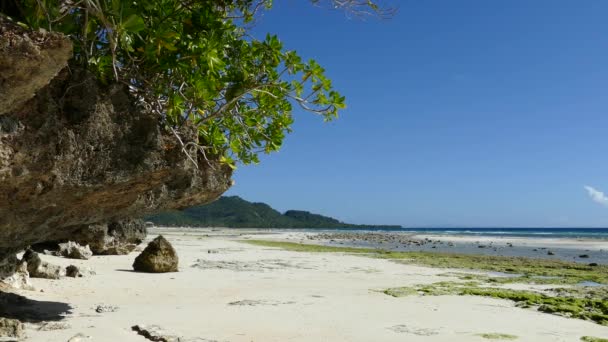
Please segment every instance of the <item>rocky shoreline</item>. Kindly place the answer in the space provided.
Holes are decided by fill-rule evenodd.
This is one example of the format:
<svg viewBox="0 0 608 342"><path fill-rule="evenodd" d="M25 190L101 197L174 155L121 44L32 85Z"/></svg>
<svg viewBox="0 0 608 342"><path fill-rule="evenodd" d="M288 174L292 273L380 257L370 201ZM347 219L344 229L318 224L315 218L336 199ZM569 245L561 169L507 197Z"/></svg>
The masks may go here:
<svg viewBox="0 0 608 342"><path fill-rule="evenodd" d="M507 256L561 260L566 261L572 261L585 264L608 264L608 245L603 249L591 248L580 242L580 247L562 246L558 244L551 244L552 240L542 239L530 239L524 243L517 239L502 238L488 239L477 239L472 238L464 239L453 238L443 235L421 235L409 233L395 232L325 232L321 233L308 233L305 238L310 242L331 246L340 246L374 248L384 249L394 251L419 251Z"/></svg>

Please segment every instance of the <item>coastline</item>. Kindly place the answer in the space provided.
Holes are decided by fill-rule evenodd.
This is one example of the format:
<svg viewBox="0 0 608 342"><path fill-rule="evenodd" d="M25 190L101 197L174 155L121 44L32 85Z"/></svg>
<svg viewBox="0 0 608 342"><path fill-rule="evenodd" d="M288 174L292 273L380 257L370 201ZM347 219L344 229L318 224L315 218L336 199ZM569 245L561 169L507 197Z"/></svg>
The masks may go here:
<svg viewBox="0 0 608 342"><path fill-rule="evenodd" d="M608 327L584 320L567 318L517 307L511 301L471 296L425 296L391 297L382 292L386 289L447 281L460 281L454 273L462 270L426 267L343 253L319 253L297 252L248 244L241 241L248 239L267 239L288 238L294 241L306 240L306 233L282 233L274 236L264 231L240 231L221 229L152 229L149 240L159 233L168 238L177 250L180 257L180 273L148 274L131 272L131 265L136 253L124 256L96 256L87 261L72 260L43 255L44 260L60 265L75 264L92 269L98 274L84 278L55 280L31 279L37 291L18 291L37 307L50 311L68 306L70 313L64 318L56 311L57 322L70 327L45 331L40 322L27 324L28 341L66 341L78 333L91 337L91 341L146 341L130 329L134 325L158 325L171 334L182 337L185 341L363 341L488 341L482 334L510 334L518 337L517 341L577 341L584 335L608 338ZM547 285L506 284L511 287L544 290ZM100 313L95 311L100 304L116 310Z"/></svg>

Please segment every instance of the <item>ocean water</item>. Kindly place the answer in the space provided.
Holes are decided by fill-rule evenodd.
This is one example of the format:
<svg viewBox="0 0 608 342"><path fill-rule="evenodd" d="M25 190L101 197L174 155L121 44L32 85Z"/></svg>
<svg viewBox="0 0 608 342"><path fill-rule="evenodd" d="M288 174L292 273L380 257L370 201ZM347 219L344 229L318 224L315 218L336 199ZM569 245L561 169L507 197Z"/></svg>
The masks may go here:
<svg viewBox="0 0 608 342"><path fill-rule="evenodd" d="M322 229L322 231L329 232L341 231L350 232L363 232L367 231L378 232L397 232L421 234L456 235L474 236L513 237L540 238L557 238L580 239L597 239L608 240L608 228L357 228L353 229ZM318 229L310 229L309 231L321 231Z"/></svg>

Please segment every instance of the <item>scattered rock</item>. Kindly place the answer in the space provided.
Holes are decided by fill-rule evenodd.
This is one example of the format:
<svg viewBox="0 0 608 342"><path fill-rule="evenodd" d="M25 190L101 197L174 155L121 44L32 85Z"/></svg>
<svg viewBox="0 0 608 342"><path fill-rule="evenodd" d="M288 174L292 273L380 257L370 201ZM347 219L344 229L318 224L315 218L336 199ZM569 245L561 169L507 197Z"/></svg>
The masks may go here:
<svg viewBox="0 0 608 342"><path fill-rule="evenodd" d="M84 246L72 241L68 241L67 243L61 243L58 245L59 249L58 254L64 257L74 259L80 259L87 260L91 258L93 254L89 246L88 245Z"/></svg>
<svg viewBox="0 0 608 342"><path fill-rule="evenodd" d="M115 312L119 309L118 308L117 306L105 305L98 305L95 309L96 312L99 313Z"/></svg>
<svg viewBox="0 0 608 342"><path fill-rule="evenodd" d="M175 250L169 242L160 234L158 237L151 241L139 256L134 260L133 267L135 271L153 273L177 272L179 259Z"/></svg>
<svg viewBox="0 0 608 342"><path fill-rule="evenodd" d="M593 267L598 266L598 263L590 263L587 265Z"/></svg>
<svg viewBox="0 0 608 342"><path fill-rule="evenodd" d="M578 258L589 258L589 255L587 254L583 254L578 256L580 257Z"/></svg>
<svg viewBox="0 0 608 342"><path fill-rule="evenodd" d="M25 332L23 323L15 319L4 318L0 317L0 337L19 338L17 339L25 338Z"/></svg>
<svg viewBox="0 0 608 342"><path fill-rule="evenodd" d="M83 277L83 275L78 267L74 265L70 265L66 267L66 276L69 277L77 278L78 277Z"/></svg>
<svg viewBox="0 0 608 342"><path fill-rule="evenodd" d="M46 331L63 330L70 329L71 327L68 323L64 322L45 322L37 329L40 331Z"/></svg>
<svg viewBox="0 0 608 342"><path fill-rule="evenodd" d="M145 223L140 219L125 219L110 222L106 224L98 224L84 225L72 235L71 239L83 245L89 245L94 255L126 255L133 251L137 245L141 243L146 237L147 233L147 229Z"/></svg>
<svg viewBox="0 0 608 342"><path fill-rule="evenodd" d="M553 252L549 250L547 253L547 255L554 255L554 252Z"/></svg>
<svg viewBox="0 0 608 342"><path fill-rule="evenodd" d="M29 249L23 254L23 259L27 264L27 269L31 277L37 278L58 279L65 274L64 269L60 267L41 260L38 254L30 249Z"/></svg>

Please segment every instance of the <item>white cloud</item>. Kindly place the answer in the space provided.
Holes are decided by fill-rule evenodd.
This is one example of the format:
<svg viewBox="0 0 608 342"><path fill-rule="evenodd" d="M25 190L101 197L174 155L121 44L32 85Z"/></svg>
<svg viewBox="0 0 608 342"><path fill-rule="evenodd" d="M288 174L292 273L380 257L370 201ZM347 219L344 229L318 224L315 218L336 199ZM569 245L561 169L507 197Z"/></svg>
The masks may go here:
<svg viewBox="0 0 608 342"><path fill-rule="evenodd" d="M605 206L608 206L608 197L602 192L590 186L586 185L584 187L588 193L588 194L593 201Z"/></svg>

